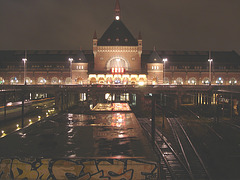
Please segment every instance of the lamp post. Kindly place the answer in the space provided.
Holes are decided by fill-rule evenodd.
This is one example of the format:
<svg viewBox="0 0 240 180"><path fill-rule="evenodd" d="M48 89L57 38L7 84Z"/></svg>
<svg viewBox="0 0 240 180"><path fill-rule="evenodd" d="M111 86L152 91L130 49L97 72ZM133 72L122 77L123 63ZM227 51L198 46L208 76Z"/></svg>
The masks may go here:
<svg viewBox="0 0 240 180"><path fill-rule="evenodd" d="M213 60L214 59L208 59L209 65L209 85L211 85L211 64Z"/></svg>
<svg viewBox="0 0 240 180"><path fill-rule="evenodd" d="M72 66L73 58L70 58L68 59L70 63L70 73L71 83L72 85Z"/></svg>
<svg viewBox="0 0 240 180"><path fill-rule="evenodd" d="M165 77L165 64L168 60L169 59L165 58L163 60L164 65L163 68L163 83L164 85Z"/></svg>
<svg viewBox="0 0 240 180"><path fill-rule="evenodd" d="M22 60L24 64L24 73L23 84L26 85L26 66L27 58L22 58Z"/></svg>

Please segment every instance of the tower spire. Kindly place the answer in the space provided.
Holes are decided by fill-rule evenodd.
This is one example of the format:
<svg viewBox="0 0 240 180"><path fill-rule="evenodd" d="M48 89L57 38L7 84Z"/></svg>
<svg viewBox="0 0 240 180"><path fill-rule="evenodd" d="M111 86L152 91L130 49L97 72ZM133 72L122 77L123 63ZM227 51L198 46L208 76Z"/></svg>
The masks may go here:
<svg viewBox="0 0 240 180"><path fill-rule="evenodd" d="M115 9L114 8L115 14L115 20L120 20L120 7L119 0L116 0Z"/></svg>

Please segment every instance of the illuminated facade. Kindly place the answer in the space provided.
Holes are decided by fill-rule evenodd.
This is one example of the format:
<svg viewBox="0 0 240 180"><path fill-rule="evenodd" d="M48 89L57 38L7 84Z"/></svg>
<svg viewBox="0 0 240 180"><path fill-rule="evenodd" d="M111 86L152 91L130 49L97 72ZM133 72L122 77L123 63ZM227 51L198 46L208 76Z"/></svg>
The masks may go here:
<svg viewBox="0 0 240 180"><path fill-rule="evenodd" d="M57 85L62 84L71 85L104 84L108 85L112 84L119 85L159 85L163 84L186 85L204 85L209 83L219 85L236 85L240 84L240 57L235 51L217 52L197 51L179 51L143 50L143 41L140 32L137 39L133 36L121 20L121 14L119 2L117 0L114 12L114 19L112 23L99 39L95 31L92 41L93 45L93 50L46 50L16 51L0 51L0 84L10 84L15 85L20 84L24 84L24 73L26 84L34 84L41 85L48 84ZM25 67L22 60L23 58L27 58ZM208 61L211 57L214 61Z"/></svg>

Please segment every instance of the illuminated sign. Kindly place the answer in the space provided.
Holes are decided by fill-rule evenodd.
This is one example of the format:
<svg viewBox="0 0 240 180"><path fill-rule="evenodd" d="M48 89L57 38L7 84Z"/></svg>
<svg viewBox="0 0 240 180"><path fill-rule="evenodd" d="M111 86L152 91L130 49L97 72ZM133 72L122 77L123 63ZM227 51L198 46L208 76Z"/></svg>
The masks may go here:
<svg viewBox="0 0 240 180"><path fill-rule="evenodd" d="M111 68L111 73L114 74L124 74L125 70L124 68L120 67L116 67L114 68L115 67Z"/></svg>

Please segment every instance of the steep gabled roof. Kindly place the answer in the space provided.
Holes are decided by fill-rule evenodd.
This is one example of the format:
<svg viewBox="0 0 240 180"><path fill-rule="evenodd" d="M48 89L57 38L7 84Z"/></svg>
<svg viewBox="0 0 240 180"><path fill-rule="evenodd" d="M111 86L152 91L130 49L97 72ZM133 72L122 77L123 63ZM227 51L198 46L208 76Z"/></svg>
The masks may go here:
<svg viewBox="0 0 240 180"><path fill-rule="evenodd" d="M162 59L159 55L155 49L150 56L148 62L149 63L162 63Z"/></svg>
<svg viewBox="0 0 240 180"><path fill-rule="evenodd" d="M138 42L133 36L123 23L119 20L114 20L113 22L98 41L98 46L137 46L138 44Z"/></svg>
<svg viewBox="0 0 240 180"><path fill-rule="evenodd" d="M74 63L88 63L88 62L83 52L81 51L79 51L77 55L72 59L74 59Z"/></svg>

